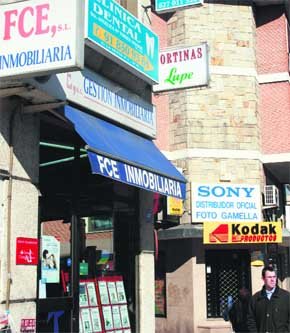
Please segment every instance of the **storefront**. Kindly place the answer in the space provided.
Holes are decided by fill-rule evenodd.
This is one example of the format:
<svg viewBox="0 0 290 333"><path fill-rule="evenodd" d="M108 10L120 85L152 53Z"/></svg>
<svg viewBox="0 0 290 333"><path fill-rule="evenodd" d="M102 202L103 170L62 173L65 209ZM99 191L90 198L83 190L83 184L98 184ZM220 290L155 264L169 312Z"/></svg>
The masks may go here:
<svg viewBox="0 0 290 333"><path fill-rule="evenodd" d="M1 239L7 246L2 252L1 271L6 273L1 279L2 311L8 310L17 330L24 319L26 332L31 324L36 324L36 332L121 331L155 332L154 305L154 252L153 193L185 199L185 179L151 142L156 136L156 109L151 103L152 85L158 82L158 36L149 29L150 18L142 18L142 22L115 1L64 1L61 5L54 0L40 6L37 1L10 3L1 7L0 15L6 27L1 44L3 51L1 58L1 104L0 143L5 153L0 166L8 174L4 181L3 210L5 230ZM14 264L14 246L18 238L30 238L39 243L39 263ZM121 299L116 299L118 288ZM28 287L21 289L21 282Z"/></svg>
<svg viewBox="0 0 290 333"><path fill-rule="evenodd" d="M157 264L156 275L157 329L165 332L169 325L175 331L179 331L182 327L190 327L198 332L231 332L230 322L223 319L229 301L236 300L240 289L245 287L251 294L261 289L261 272L264 265L272 264L277 271L280 286L287 289L289 281L289 233L282 226L281 222L269 221L261 222L262 209L260 201L260 187L255 184L209 183L193 183L191 185L191 210L192 218L197 222L190 224L182 224L169 228L160 228L158 232L160 259ZM232 221L233 216L237 221ZM248 219L245 223L242 219Z"/></svg>
<svg viewBox="0 0 290 333"><path fill-rule="evenodd" d="M132 332L137 330L141 295L138 291L142 284L143 293L149 294L154 288L154 230L153 193L175 197L181 199L185 197L185 179L161 153L150 139L93 115L72 106L67 105L41 117L40 132L40 217L39 230L41 262L38 271L37 332L67 332L80 326L80 331L87 332L93 328L97 332L113 331ZM118 296L118 286L123 299L114 300L115 290ZM152 275L152 285L143 277ZM109 293L106 301L105 290Z"/></svg>

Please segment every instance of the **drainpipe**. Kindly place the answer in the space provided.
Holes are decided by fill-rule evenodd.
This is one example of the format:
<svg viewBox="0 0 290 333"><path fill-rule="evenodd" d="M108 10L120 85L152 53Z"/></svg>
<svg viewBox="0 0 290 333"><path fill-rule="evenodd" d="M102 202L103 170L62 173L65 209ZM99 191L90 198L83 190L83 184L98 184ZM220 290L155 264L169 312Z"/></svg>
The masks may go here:
<svg viewBox="0 0 290 333"><path fill-rule="evenodd" d="M7 237L6 241L7 261L7 270L6 293L6 310L9 310L10 304L10 289L12 281L11 276L11 221L12 199L12 182L13 164L14 146L13 130L16 112L18 106L12 111L9 123L9 136L8 140L9 150L9 165L8 169L9 177L8 181L7 204L7 233L6 237Z"/></svg>

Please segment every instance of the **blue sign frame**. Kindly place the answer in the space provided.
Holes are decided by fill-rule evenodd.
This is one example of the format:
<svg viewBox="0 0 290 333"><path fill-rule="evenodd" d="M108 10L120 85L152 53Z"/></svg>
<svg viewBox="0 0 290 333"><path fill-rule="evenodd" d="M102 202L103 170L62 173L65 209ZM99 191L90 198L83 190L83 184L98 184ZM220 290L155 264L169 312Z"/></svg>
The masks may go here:
<svg viewBox="0 0 290 333"><path fill-rule="evenodd" d="M122 66L144 80L151 84L158 83L158 70L159 60L158 56L159 48L159 41L158 36L143 24L133 15L113 0L100 1L96 0L86 0L86 13L87 17L86 24L86 43L91 47L108 57L117 62Z"/></svg>
<svg viewBox="0 0 290 333"><path fill-rule="evenodd" d="M178 8L193 5L198 5L203 4L203 0L155 0L155 8L156 12L166 12L173 11Z"/></svg>

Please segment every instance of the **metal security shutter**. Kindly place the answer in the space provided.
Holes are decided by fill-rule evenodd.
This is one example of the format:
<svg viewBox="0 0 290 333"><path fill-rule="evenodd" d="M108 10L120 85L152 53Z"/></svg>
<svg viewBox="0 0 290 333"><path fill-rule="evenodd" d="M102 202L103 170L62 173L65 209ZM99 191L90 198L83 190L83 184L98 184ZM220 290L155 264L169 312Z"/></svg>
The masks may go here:
<svg viewBox="0 0 290 333"><path fill-rule="evenodd" d="M223 312L227 305L227 299L230 294L235 301L238 295L238 291L241 287L245 287L251 290L250 279L250 257L248 251L238 250L240 251L224 250L210 250L206 252L206 280L207 302L207 318L217 318L222 317Z"/></svg>

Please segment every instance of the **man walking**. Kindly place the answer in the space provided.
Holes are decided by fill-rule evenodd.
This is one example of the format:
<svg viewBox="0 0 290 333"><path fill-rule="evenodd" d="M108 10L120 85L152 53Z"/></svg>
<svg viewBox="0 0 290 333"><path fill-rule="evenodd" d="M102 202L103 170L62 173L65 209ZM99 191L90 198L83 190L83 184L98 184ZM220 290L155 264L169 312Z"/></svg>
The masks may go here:
<svg viewBox="0 0 290 333"><path fill-rule="evenodd" d="M262 290L254 294L250 302L248 317L248 324L249 332L254 333L290 333L290 296L289 292L277 286L277 278L276 273L272 266L265 266L262 271L262 277L264 284Z"/></svg>

